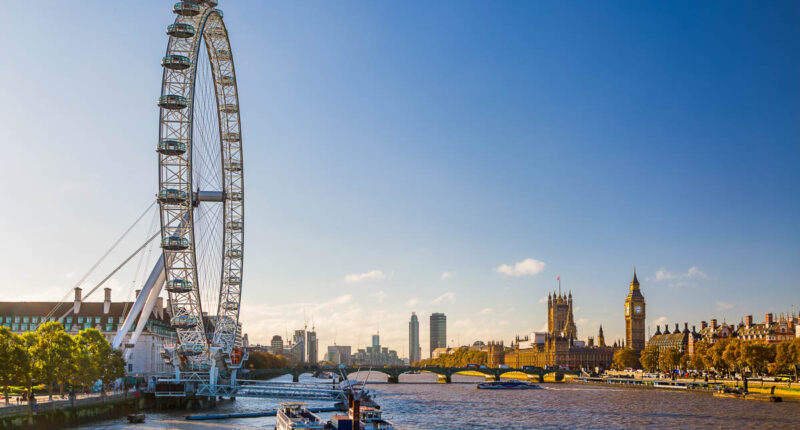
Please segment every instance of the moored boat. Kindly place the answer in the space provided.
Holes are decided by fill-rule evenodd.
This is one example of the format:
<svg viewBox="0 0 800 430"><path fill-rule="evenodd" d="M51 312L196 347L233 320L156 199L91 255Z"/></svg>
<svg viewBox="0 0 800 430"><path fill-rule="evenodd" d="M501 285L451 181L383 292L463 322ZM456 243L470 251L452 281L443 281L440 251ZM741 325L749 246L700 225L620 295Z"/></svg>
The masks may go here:
<svg viewBox="0 0 800 430"><path fill-rule="evenodd" d="M280 404L280 408L277 412L277 421L276 430L310 429L321 430L325 428L325 423L315 414L307 410L304 403L300 402L286 402Z"/></svg>
<svg viewBox="0 0 800 430"><path fill-rule="evenodd" d="M541 389L541 386L530 382L518 380L508 380L504 381L494 381L481 383L477 384L477 389L491 389L495 390L502 389Z"/></svg>

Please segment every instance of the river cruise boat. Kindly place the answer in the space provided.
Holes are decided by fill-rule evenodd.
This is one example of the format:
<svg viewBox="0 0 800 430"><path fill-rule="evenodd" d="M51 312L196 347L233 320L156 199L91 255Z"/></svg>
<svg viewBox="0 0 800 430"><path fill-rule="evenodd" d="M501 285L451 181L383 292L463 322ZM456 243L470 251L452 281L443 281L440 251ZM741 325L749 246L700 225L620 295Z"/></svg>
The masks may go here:
<svg viewBox="0 0 800 430"><path fill-rule="evenodd" d="M315 414L307 410L304 403L300 402L286 402L280 404L280 408L277 412L277 424L275 428L277 430L311 429L316 430L321 430L325 429L326 424Z"/></svg>
<svg viewBox="0 0 800 430"><path fill-rule="evenodd" d="M513 389L511 390L530 389L542 389L539 385L525 381L517 380L508 380L504 381L494 381L476 384L478 389L499 390L506 390Z"/></svg>
<svg viewBox="0 0 800 430"><path fill-rule="evenodd" d="M377 408L366 406L360 406L360 411L358 419L360 423L360 430L395 430L394 424L382 418L382 412ZM348 415L342 415L336 414L332 416L330 424L332 429L337 430L352 430L354 427L353 409L349 408Z"/></svg>

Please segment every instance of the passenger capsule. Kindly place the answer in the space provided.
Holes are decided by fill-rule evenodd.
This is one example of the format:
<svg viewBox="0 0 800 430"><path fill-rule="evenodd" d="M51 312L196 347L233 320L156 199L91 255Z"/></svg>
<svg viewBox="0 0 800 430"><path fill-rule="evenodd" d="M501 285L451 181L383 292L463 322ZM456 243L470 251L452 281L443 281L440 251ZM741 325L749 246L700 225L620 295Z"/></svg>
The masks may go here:
<svg viewBox="0 0 800 430"><path fill-rule="evenodd" d="M235 104L222 104L220 107L220 111L224 113L230 114L237 113L238 111L238 106Z"/></svg>
<svg viewBox="0 0 800 430"><path fill-rule="evenodd" d="M162 66L171 70L183 70L188 69L192 65L191 61L188 57L181 55L173 54L169 54L162 58L161 62Z"/></svg>
<svg viewBox="0 0 800 430"><path fill-rule="evenodd" d="M227 132L223 134L223 140L231 142L238 142L240 139L240 134L235 132Z"/></svg>
<svg viewBox="0 0 800 430"><path fill-rule="evenodd" d="M218 49L214 52L216 53L216 57L223 60L229 60L231 57L231 53L229 50L223 49Z"/></svg>
<svg viewBox="0 0 800 430"><path fill-rule="evenodd" d="M175 110L183 109L188 106L188 102L186 98L182 96L178 95L164 95L159 98L158 104L161 108Z"/></svg>
<svg viewBox="0 0 800 430"><path fill-rule="evenodd" d="M242 250L240 249L233 249L226 251L226 255L231 258L241 258L243 254Z"/></svg>
<svg viewBox="0 0 800 430"><path fill-rule="evenodd" d="M186 250L189 246L189 242L186 238L179 236L169 236L162 239L161 243L161 247L164 249L174 251Z"/></svg>
<svg viewBox="0 0 800 430"><path fill-rule="evenodd" d="M173 8L173 12L178 15L183 16L195 16L200 14L201 10L200 6L194 2L186 1L180 1L182 2L175 3Z"/></svg>
<svg viewBox="0 0 800 430"><path fill-rule="evenodd" d="M157 150L160 154L169 155L181 155L185 153L187 145L183 142L175 140L163 139L159 142Z"/></svg>
<svg viewBox="0 0 800 430"><path fill-rule="evenodd" d="M210 370L211 366L208 362L193 363L189 362L190 363L186 363L186 368L191 371L206 371Z"/></svg>
<svg viewBox="0 0 800 430"><path fill-rule="evenodd" d="M166 282L166 288L168 292L177 293L187 293L193 291L193 283L189 281L181 279L176 279Z"/></svg>
<svg viewBox="0 0 800 430"><path fill-rule="evenodd" d="M231 171L241 171L242 169L242 163L238 161L231 161L227 163L226 162L225 168L226 170Z"/></svg>
<svg viewBox="0 0 800 430"><path fill-rule="evenodd" d="M193 26L189 24L181 23L176 23L168 26L167 31L167 35L178 38L187 38L195 36L195 30Z"/></svg>
<svg viewBox="0 0 800 430"><path fill-rule="evenodd" d="M177 328L185 328L183 329L193 328L198 325L198 321L196 317L188 315L179 315L174 317L170 321L171 325Z"/></svg>
<svg viewBox="0 0 800 430"><path fill-rule="evenodd" d="M229 285L240 285L241 283L241 278L235 276L231 276L226 279L226 283Z"/></svg>
<svg viewBox="0 0 800 430"><path fill-rule="evenodd" d="M233 76L226 76L219 77L219 81L220 85L227 86L233 85L235 82L235 78L234 80Z"/></svg>
<svg viewBox="0 0 800 430"><path fill-rule="evenodd" d="M238 303L234 302L225 302L224 304L223 302L223 307L225 310L232 311L238 310L239 306Z"/></svg>
<svg viewBox="0 0 800 430"><path fill-rule="evenodd" d="M176 189L163 189L159 191L158 197L158 201L165 204L180 204L188 202L188 194L184 191Z"/></svg>
<svg viewBox="0 0 800 430"><path fill-rule="evenodd" d="M237 201L241 201L243 198L243 193L241 192L230 192L229 194L228 192L228 197L230 200Z"/></svg>
<svg viewBox="0 0 800 430"><path fill-rule="evenodd" d="M240 221L230 221L227 223L227 227L232 230L241 230L243 226L243 223Z"/></svg>
<svg viewBox="0 0 800 430"><path fill-rule="evenodd" d="M218 9L214 9L219 15L222 19L224 16L224 14L222 10ZM208 2L211 7L217 6L215 5L211 6L211 2ZM213 3L214 0L212 0Z"/></svg>
<svg viewBox="0 0 800 430"><path fill-rule="evenodd" d="M179 353L180 353L186 356L196 356L202 354L206 348L203 344L196 343L192 344L183 344L179 345L177 349Z"/></svg>

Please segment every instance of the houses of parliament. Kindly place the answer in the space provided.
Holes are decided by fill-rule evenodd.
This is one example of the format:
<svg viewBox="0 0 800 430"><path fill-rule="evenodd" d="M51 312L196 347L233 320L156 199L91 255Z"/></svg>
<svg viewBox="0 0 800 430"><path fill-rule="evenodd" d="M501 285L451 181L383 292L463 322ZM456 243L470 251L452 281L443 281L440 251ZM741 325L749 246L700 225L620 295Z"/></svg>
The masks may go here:
<svg viewBox="0 0 800 430"><path fill-rule="evenodd" d="M645 301L640 289L640 285L634 269L633 277L629 285L629 291L625 301L625 314L626 338L607 346L601 325L596 338L590 337L585 341L579 341L574 318L573 298L571 292L562 295L561 291L548 293L547 308L547 331L533 333L529 336L517 337L510 347L506 347L500 342L490 342L488 352L488 365L494 367L503 364L518 368L525 366L549 367L556 366L567 366L572 368L607 369L611 367L615 350L628 346L640 352L645 346Z"/></svg>

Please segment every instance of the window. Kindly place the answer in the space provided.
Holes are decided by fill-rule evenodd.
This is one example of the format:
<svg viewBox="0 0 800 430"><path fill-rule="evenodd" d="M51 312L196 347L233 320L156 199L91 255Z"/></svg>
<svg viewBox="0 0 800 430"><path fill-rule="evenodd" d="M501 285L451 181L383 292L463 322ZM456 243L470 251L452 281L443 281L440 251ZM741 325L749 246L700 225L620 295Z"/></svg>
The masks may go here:
<svg viewBox="0 0 800 430"><path fill-rule="evenodd" d="M31 322L33 323L37 323L38 321L38 317L33 316Z"/></svg>
<svg viewBox="0 0 800 430"><path fill-rule="evenodd" d="M18 331L19 327L18 324L13 324L12 327L12 331Z"/></svg>
<svg viewBox="0 0 800 430"><path fill-rule="evenodd" d="M107 322L108 324L112 324L114 322L114 318L112 317L108 317L108 321Z"/></svg>
<svg viewBox="0 0 800 430"><path fill-rule="evenodd" d="M77 321L79 324L83 323L83 317L79 317L78 316Z"/></svg>
<svg viewBox="0 0 800 430"><path fill-rule="evenodd" d="M22 324L21 327L21 331L27 331L28 327L27 324Z"/></svg>
<svg viewBox="0 0 800 430"><path fill-rule="evenodd" d="M66 318L66 323L71 324L72 322L72 318L71 316Z"/></svg>
<svg viewBox="0 0 800 430"><path fill-rule="evenodd" d="M71 324L66 324L65 326L65 330L68 331L72 330L71 329Z"/></svg>
<svg viewBox="0 0 800 430"><path fill-rule="evenodd" d="M12 317L9 316L5 317L5 321L6 323L10 323L11 322L11 318Z"/></svg>
<svg viewBox="0 0 800 430"><path fill-rule="evenodd" d="M20 317L19 316L15 316L14 318L14 322L17 323L21 322L20 321Z"/></svg>
<svg viewBox="0 0 800 430"><path fill-rule="evenodd" d="M101 320L101 318L99 317L95 317L95 322L96 324L100 324Z"/></svg>
<svg viewBox="0 0 800 430"><path fill-rule="evenodd" d="M24 318L23 316L23 323L28 323L29 321L29 317L25 316Z"/></svg>
<svg viewBox="0 0 800 430"><path fill-rule="evenodd" d="M112 331L112 326L111 324L107 324L106 327L106 331L108 332Z"/></svg>

